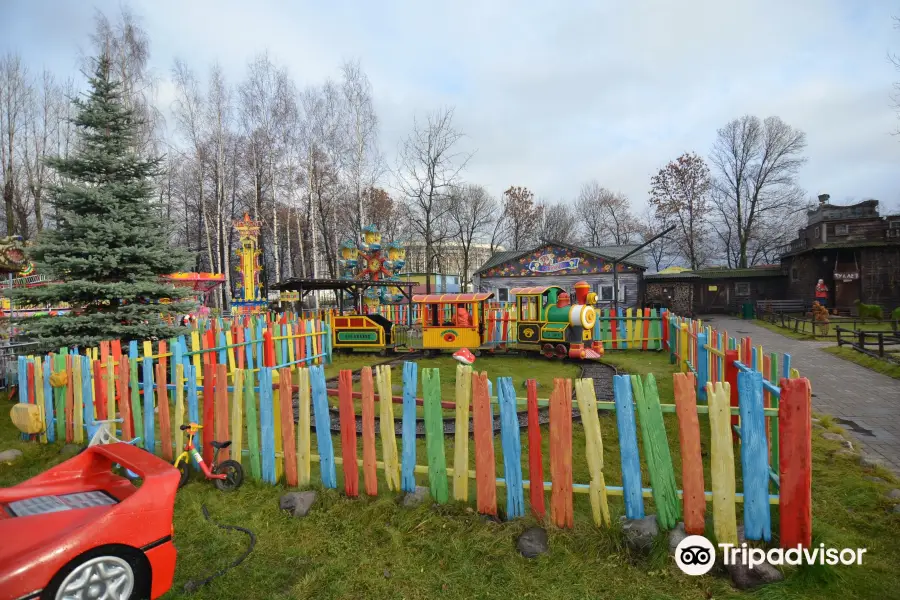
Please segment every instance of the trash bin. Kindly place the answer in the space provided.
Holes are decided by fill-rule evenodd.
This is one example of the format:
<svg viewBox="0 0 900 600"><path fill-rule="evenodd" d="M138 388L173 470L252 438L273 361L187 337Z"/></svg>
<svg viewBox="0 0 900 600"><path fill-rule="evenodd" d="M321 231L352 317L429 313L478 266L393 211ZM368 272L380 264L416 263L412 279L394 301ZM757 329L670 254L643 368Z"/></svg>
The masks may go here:
<svg viewBox="0 0 900 600"><path fill-rule="evenodd" d="M742 304L742 318L745 320L754 320L754 307L752 302L746 302Z"/></svg>

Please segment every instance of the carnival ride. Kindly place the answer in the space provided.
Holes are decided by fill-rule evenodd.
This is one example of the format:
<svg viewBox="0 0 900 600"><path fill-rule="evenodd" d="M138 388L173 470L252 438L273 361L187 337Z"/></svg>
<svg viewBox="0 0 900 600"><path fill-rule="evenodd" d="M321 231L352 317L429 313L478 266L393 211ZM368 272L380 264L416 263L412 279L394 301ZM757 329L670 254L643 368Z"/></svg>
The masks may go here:
<svg viewBox="0 0 900 600"><path fill-rule="evenodd" d="M339 262L342 279L365 281L374 283L383 282L388 283L400 280L397 276L405 265L405 249L402 244L392 241L382 246L382 236L375 225L370 225L362 230L362 242L358 244L352 241L345 241L341 247L342 258ZM405 295L398 293L391 293L391 287L374 285L366 288L362 301L365 312L373 312L379 305L402 301Z"/></svg>
<svg viewBox="0 0 900 600"><path fill-rule="evenodd" d="M258 245L258 239L261 226L261 222L250 218L247 212L243 218L234 222L234 226L239 234L239 248L235 251L238 259L237 268L239 277L236 282L234 298L231 303L231 310L233 315L261 314L268 309L268 301L263 295L260 277L262 269L260 260L261 252Z"/></svg>

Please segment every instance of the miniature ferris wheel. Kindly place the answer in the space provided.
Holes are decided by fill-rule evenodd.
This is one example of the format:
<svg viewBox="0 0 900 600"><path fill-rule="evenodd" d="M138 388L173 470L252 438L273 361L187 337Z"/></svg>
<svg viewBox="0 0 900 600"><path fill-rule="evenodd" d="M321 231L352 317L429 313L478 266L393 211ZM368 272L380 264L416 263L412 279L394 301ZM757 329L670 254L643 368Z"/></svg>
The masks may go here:
<svg viewBox="0 0 900 600"><path fill-rule="evenodd" d="M405 265L405 248L399 242L390 242L382 246L380 233L375 225L370 225L362 230L363 240L360 244L346 240L341 246L342 259L338 262L341 268L341 278L348 279L389 282L399 280L398 275ZM398 302L404 297L398 293L391 293L388 286L375 286L367 289L364 298L365 303L370 309L380 304Z"/></svg>

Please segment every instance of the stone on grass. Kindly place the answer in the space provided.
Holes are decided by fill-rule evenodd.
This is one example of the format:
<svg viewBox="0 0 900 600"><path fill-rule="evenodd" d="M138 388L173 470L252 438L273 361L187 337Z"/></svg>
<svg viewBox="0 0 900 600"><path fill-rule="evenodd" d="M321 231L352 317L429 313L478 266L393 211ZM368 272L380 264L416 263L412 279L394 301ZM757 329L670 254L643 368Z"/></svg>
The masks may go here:
<svg viewBox="0 0 900 600"><path fill-rule="evenodd" d="M893 500L900 499L900 489L893 489L886 493L886 495L888 498Z"/></svg>
<svg viewBox="0 0 900 600"><path fill-rule="evenodd" d="M824 439L834 441L844 441L844 437L842 435L835 433L826 431L821 434L821 437Z"/></svg>
<svg viewBox="0 0 900 600"><path fill-rule="evenodd" d="M898 505L894 505L893 510L894 513L900 513L900 504L896 504Z"/></svg>
<svg viewBox="0 0 900 600"><path fill-rule="evenodd" d="M815 429L824 430L825 428L820 424L817 423L812 425L813 429Z"/></svg>
<svg viewBox="0 0 900 600"><path fill-rule="evenodd" d="M679 522L674 529L669 532L668 536L669 552L674 553L678 545L687 535L685 531L685 527L683 522Z"/></svg>
<svg viewBox="0 0 900 600"><path fill-rule="evenodd" d="M841 443L842 446L847 449L853 450L853 445L851 441L844 439Z"/></svg>
<svg viewBox="0 0 900 600"><path fill-rule="evenodd" d="M874 456L864 454L860 456L859 463L863 468L872 469L876 467L885 465L881 459Z"/></svg>
<svg viewBox="0 0 900 600"><path fill-rule="evenodd" d="M23 455L22 451L17 449L11 449L0 452L0 462L10 463L22 457Z"/></svg>
<svg viewBox="0 0 900 600"><path fill-rule="evenodd" d="M816 424L820 423L821 422L820 419L816 418L811 418L811 423Z"/></svg>
<svg viewBox="0 0 900 600"><path fill-rule="evenodd" d="M519 537L517 541L517 549L525 558L534 558L548 551L549 545L547 533L545 529L541 527L530 527L523 532Z"/></svg>
<svg viewBox="0 0 900 600"><path fill-rule="evenodd" d="M638 552L649 552L652 548L655 539L659 531L655 515L649 515L641 519L628 519L624 517L619 518L622 522L622 531L624 535L626 545L630 550Z"/></svg>
<svg viewBox="0 0 900 600"><path fill-rule="evenodd" d="M295 517L306 517L317 498L317 492L309 490L298 492L290 492L281 496L279 503L281 509L291 513Z"/></svg>
<svg viewBox="0 0 900 600"><path fill-rule="evenodd" d="M414 507L419 505L426 501L430 495L429 488L421 486L416 486L415 491L404 495L401 502L402 506L407 507Z"/></svg>
<svg viewBox="0 0 900 600"><path fill-rule="evenodd" d="M80 445L70 443L66 443L60 450L60 454L68 456L73 456L81 452L84 447Z"/></svg>
<svg viewBox="0 0 900 600"><path fill-rule="evenodd" d="M875 476L866 476L863 478L867 481L878 483L885 483L887 482L883 479L879 477Z"/></svg>
<svg viewBox="0 0 900 600"><path fill-rule="evenodd" d="M775 582L782 581L784 577L782 573L776 568L767 562L757 565L752 568L741 562L725 566L731 577L734 587L744 590Z"/></svg>

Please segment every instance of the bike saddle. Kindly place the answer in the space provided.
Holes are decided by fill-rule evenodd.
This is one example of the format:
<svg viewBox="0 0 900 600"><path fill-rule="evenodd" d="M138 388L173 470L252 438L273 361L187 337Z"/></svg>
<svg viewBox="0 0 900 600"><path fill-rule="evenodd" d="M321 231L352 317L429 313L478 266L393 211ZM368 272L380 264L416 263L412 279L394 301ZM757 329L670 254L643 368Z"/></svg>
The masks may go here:
<svg viewBox="0 0 900 600"><path fill-rule="evenodd" d="M227 440L229 441L220 442L216 441L211 441L210 444L213 448L219 449L223 449L227 448L232 444L231 440Z"/></svg>

